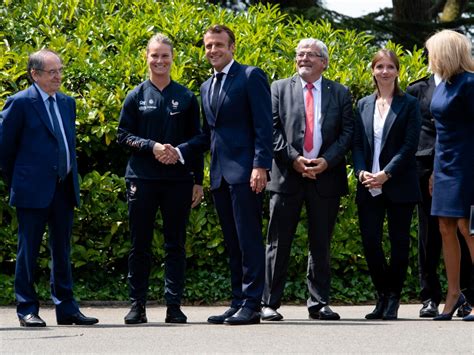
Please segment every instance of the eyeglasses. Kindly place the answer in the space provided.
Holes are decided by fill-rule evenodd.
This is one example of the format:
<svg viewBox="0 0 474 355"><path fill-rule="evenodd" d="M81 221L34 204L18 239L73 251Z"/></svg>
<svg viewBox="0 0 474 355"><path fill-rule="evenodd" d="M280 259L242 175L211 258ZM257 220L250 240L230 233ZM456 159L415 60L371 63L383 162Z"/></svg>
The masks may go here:
<svg viewBox="0 0 474 355"><path fill-rule="evenodd" d="M298 59L302 59L306 56L310 59L314 59L318 57L321 58L323 58L323 55L319 54L315 52L298 52L296 55L296 56Z"/></svg>
<svg viewBox="0 0 474 355"><path fill-rule="evenodd" d="M35 69L35 70L47 73L49 76L62 75L64 68L60 68L58 69L54 69L46 71L47 70L39 69Z"/></svg>

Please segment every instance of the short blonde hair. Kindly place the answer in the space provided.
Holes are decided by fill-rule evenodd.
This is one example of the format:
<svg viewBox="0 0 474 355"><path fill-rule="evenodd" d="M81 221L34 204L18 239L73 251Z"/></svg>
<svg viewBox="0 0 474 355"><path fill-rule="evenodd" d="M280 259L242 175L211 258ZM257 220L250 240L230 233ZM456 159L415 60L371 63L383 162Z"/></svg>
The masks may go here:
<svg viewBox="0 0 474 355"><path fill-rule="evenodd" d="M448 81L457 74L464 72L474 72L474 61L472 55L472 45L470 40L465 36L453 30L442 30L429 38L426 43L426 47L428 51L429 60L429 64L432 71L443 79Z"/></svg>

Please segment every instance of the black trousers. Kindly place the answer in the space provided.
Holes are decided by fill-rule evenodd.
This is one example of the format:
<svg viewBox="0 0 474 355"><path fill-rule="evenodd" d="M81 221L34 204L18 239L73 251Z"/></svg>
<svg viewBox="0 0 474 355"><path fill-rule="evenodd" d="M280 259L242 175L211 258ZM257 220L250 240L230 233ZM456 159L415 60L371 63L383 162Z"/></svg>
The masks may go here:
<svg viewBox="0 0 474 355"><path fill-rule="evenodd" d="M399 298L405 281L408 266L409 252L410 230L411 221L415 205L414 203L394 203L390 201L382 194L375 197L371 197L363 202L358 204L359 223L361 232L364 251L370 274L373 282L378 294L391 294ZM388 226L388 233L390 244L390 259L388 264L383 249L383 226L386 214L387 218Z"/></svg>
<svg viewBox="0 0 474 355"><path fill-rule="evenodd" d="M154 225L159 207L163 221L163 229L165 256L165 300L167 305L179 305L183 294L185 275L185 251L186 225L189 215L192 197L192 182L182 182L147 180L140 180L127 180L127 196L129 208L129 218L132 247L130 251L128 262L129 269L128 278L130 290L130 297L132 301L146 302L152 254L151 249L154 232Z"/></svg>
<svg viewBox="0 0 474 355"><path fill-rule="evenodd" d="M431 216L431 197L429 193L429 178L431 173L429 172L420 178L420 186L422 193L422 202L418 204L417 209L419 222L418 227L418 254L419 268L420 290L420 298L422 302L430 299L438 304L442 301L442 292L438 273L438 269L440 262L440 257L442 246L442 239L439 230L439 224L437 216ZM461 287L470 304L474 303L474 294L473 290L474 286L472 267L472 263L468 247L462 235L458 232L458 237L461 249L461 270L460 279Z"/></svg>
<svg viewBox="0 0 474 355"><path fill-rule="evenodd" d="M309 180L304 182L304 186L298 193L288 194L272 192L270 196L270 218L267 235L266 256L266 273L265 286L262 301L263 305L276 309L280 307L285 285L292 243L300 217L303 203L306 205L308 226L308 240L309 250L307 272L307 284L310 296L307 301L308 309L315 307L319 308L329 303L330 283L330 242L339 207L340 197L323 197L319 195L313 181Z"/></svg>

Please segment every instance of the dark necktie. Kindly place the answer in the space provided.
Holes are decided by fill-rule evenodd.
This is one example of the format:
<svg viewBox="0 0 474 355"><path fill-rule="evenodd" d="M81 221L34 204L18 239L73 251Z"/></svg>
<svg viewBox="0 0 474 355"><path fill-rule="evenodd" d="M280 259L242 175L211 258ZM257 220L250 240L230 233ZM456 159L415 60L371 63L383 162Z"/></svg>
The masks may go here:
<svg viewBox="0 0 474 355"><path fill-rule="evenodd" d="M314 86L312 83L307 83L306 86L307 90L306 95L305 109L306 117L306 126L304 138L304 147L307 152L311 152L313 148L314 126L314 100L312 90Z"/></svg>
<svg viewBox="0 0 474 355"><path fill-rule="evenodd" d="M58 177L62 180L64 180L67 174L67 155L63 137L60 127L59 123L59 119L56 113L54 106L55 98L51 96L48 98L49 104L49 109L52 120L54 133L58 142Z"/></svg>
<svg viewBox="0 0 474 355"><path fill-rule="evenodd" d="M211 101L211 109L215 115L217 111L217 107L222 80L224 73L220 72L220 73L215 74L216 78L214 85Z"/></svg>

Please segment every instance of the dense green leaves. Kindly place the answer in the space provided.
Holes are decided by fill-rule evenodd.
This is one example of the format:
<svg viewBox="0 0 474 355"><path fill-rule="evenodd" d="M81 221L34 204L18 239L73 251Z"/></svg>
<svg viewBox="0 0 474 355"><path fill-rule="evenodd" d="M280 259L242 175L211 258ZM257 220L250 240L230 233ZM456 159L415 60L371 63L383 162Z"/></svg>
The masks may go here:
<svg viewBox="0 0 474 355"><path fill-rule="evenodd" d="M7 96L27 87L26 66L28 54L42 47L49 47L59 52L65 64L63 90L77 99L77 144L81 182L82 206L76 211L73 238L72 256L77 295L83 299L126 299L127 252L130 246L123 174L128 153L116 144L115 139L121 105L127 93L147 77L145 49L148 40L155 32L163 32L175 42L175 54L172 77L198 94L200 86L210 74L210 68L204 57L202 34L213 23L225 23L235 31L237 38L236 59L243 63L257 65L267 73L270 81L294 74L294 50L300 38L315 37L324 41L330 49L330 65L325 75L350 87L355 101L373 90L369 61L376 50L370 35L353 31L336 30L327 22L311 22L281 14L278 7L259 5L244 13L237 13L211 5L204 1L92 0L4 0L0 6L0 106L4 105ZM192 302L212 302L229 298L229 280L222 234L209 192L208 169L204 185L206 198L200 207L191 212L187 247L188 265L186 299ZM346 302L358 302L372 299L372 289L362 251L353 194L343 199L332 245L333 275L333 299ZM12 284L16 244L16 219L14 211L7 206L7 189L0 180L0 262L2 269L0 276L0 303L13 302ZM287 301L304 300L307 294L305 283L307 247L305 212L295 237L285 297ZM164 258L161 220L158 215L153 246L154 264L150 280L151 299L162 299ZM404 88L407 83L424 75L426 70L419 50L405 52L393 43L387 43L402 56L401 84ZM41 297L48 298L48 251L45 242L40 255L39 289ZM408 282L407 295L414 298L417 286L414 242L411 263L412 274ZM349 166L351 192L355 189L355 181ZM264 221L266 226L268 213L266 209Z"/></svg>

